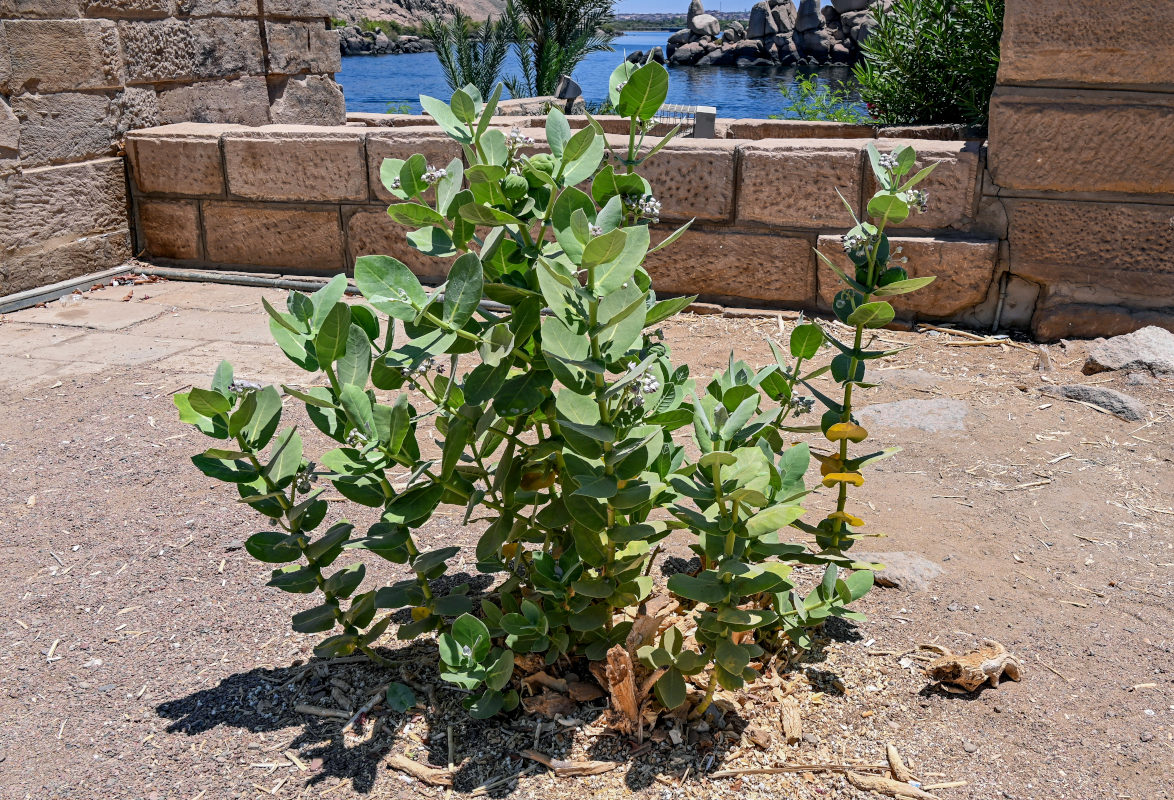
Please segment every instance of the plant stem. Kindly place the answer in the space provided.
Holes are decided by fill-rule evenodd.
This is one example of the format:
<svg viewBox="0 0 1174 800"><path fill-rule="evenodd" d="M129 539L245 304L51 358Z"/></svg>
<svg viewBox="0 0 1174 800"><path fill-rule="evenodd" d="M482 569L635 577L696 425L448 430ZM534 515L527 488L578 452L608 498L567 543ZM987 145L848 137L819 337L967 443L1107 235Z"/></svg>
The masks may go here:
<svg viewBox="0 0 1174 800"><path fill-rule="evenodd" d="M689 719L696 719L701 717L712 703L716 688L717 682L715 675L715 670L711 669L709 675L709 679L705 695L702 700L689 715Z"/></svg>

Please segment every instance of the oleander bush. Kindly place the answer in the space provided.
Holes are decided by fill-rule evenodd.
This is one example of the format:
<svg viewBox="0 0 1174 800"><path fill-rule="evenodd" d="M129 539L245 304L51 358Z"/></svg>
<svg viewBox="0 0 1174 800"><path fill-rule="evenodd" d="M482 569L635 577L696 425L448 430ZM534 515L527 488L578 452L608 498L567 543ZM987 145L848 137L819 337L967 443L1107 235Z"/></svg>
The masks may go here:
<svg viewBox="0 0 1174 800"><path fill-rule="evenodd" d="M873 117L882 124L965 124L985 129L999 64L1005 0L894 0L890 6L877 3L871 8L877 19L876 28L862 44L863 60L854 67L861 95Z"/></svg>
<svg viewBox="0 0 1174 800"><path fill-rule="evenodd" d="M180 417L218 442L192 459L205 475L236 485L240 498L268 521L245 545L250 555L274 566L270 586L316 598L292 619L296 632L327 634L315 650L322 658L360 652L382 662L376 647L402 609L411 617L394 631L401 641L437 633L441 677L471 692L465 707L482 718L516 707L515 658L604 660L617 646L634 653L668 709L686 703L691 679L705 690L693 713L703 712L718 685L733 689L757 678L755 663L769 651L788 657L810 645L812 630L832 616L856 617L850 606L871 588L873 572L847 554L864 522L849 497L873 462L890 454L859 447L868 434L853 418L853 391L865 384L865 364L892 351L867 349L866 332L891 322L894 309L882 298L914 290L933 279L910 279L893 258L884 229L924 204L911 148L870 156L881 188L844 239L851 275L825 259L846 286L835 300L835 316L855 330L851 341L840 341L817 323L798 324L764 368L736 361L709 379L693 378L687 365L674 364L659 328L693 298L657 298L643 264L649 253L672 244L685 228L651 244L660 206L640 169L678 132L648 143L644 133L667 96L668 74L659 64L622 64L611 78L609 99L631 126L627 146L612 150L597 123L574 132L557 108L546 116L546 148L490 125L501 87L485 98L472 86L454 92L449 104L424 96L421 104L465 153L447 165L429 165L422 155L382 163L381 180L396 199L387 211L419 251L451 261L445 285L427 290L403 263L383 255L358 258L353 276L363 301L343 302L347 279L339 275L311 296L291 291L284 311L265 304L276 343L305 374L307 388L260 386L236 379L229 363L221 364L210 386L176 396ZM482 531L474 549L477 569L499 579L491 593L475 603L468 585L437 589L460 547L423 550L417 535L443 505L463 511L463 523ZM658 541L683 536L699 559L697 569L670 576L666 588L693 623L664 629L632 622L658 589L651 574ZM283 423L283 394L304 404L310 423L337 446L311 456L297 427ZM811 458L819 460L819 483L836 494L835 510L819 521L803 520ZM327 486L354 504L376 510L379 520L362 531L343 519L328 523ZM388 585L369 585L362 555L405 565L409 577ZM814 564L823 578L803 592L792 569ZM839 387L834 398L812 382L829 373ZM821 446L794 442L803 433L821 437ZM825 346L835 353L829 364L814 366Z"/></svg>

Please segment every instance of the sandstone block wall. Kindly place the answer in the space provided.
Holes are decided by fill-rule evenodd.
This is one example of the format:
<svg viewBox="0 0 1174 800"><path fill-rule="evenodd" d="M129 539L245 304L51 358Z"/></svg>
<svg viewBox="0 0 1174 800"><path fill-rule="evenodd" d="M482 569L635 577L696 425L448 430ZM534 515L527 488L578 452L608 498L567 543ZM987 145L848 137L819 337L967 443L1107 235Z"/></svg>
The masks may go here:
<svg viewBox="0 0 1174 800"><path fill-rule="evenodd" d="M653 229L654 238L666 236L680 223L696 217L695 225L676 244L650 256L647 266L662 293L699 294L705 299L759 307L830 308L835 278L813 255L817 245L832 257L841 252L838 236L853 224L835 191L838 187L857 212L874 190L864 150L871 141L886 151L900 144L915 144L925 161L941 162L927 184L933 210L894 233L910 258L913 274L939 274L942 280L900 311L908 318L989 321L994 312L1001 253L999 237L978 226L983 156L979 142L757 137L673 141L645 170L663 204L662 222ZM355 257L385 253L403 261L426 281L443 282L449 262L424 256L406 245L405 230L385 214L389 198L378 179L382 160L422 153L438 167L461 155L460 148L422 117L414 125L326 127L272 125L256 128L228 125L171 125L129 133L127 143L139 249L155 260L182 266L271 271L299 275L327 275L352 271ZM495 125L538 125L539 119L500 118ZM524 130L541 143L545 132L536 126Z"/></svg>
<svg viewBox="0 0 1174 800"><path fill-rule="evenodd" d="M1007 218L1008 272L1017 283L1034 285L1039 295L1031 322L1033 331L1042 339L1119 334L1153 323L1174 329L1174 45L1167 34L1174 24L1174 4L1124 0L1111 4L1111 13L1102 0L1007 0L998 87L992 101L986 198Z"/></svg>
<svg viewBox="0 0 1174 800"><path fill-rule="evenodd" d="M262 125L277 122L340 125L346 118L341 90L331 77L339 68L338 40L326 28L336 0L237 0L0 0L0 296L114 266L135 254L122 143L128 131L170 123L193 122ZM210 152L198 138L184 141L182 152L166 152L165 158L176 158L164 185L150 187L163 192L208 191L207 180L222 180L219 163L213 168L200 159ZM190 208L173 203L146 211L147 223L155 230L196 225ZM212 138L212 151L219 160L219 139ZM192 257L192 251L180 249L175 257Z"/></svg>

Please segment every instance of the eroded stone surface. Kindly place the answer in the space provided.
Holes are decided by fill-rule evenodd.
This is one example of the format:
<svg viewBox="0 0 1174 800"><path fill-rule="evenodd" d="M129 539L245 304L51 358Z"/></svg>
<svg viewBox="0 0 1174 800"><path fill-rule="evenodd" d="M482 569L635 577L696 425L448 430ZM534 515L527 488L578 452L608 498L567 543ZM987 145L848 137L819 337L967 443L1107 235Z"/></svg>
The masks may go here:
<svg viewBox="0 0 1174 800"><path fill-rule="evenodd" d="M669 294L697 294L714 299L739 298L771 303L798 305L811 303L815 290L813 259L810 242L804 238L690 230L670 246L649 255L645 265L657 290ZM655 234L657 241L670 233L666 225Z"/></svg>
<svg viewBox="0 0 1174 800"><path fill-rule="evenodd" d="M344 269L342 233L337 208L295 208L255 204L207 201L203 205L207 258L214 263L275 268L285 271L313 274L336 274Z"/></svg>
<svg viewBox="0 0 1174 800"><path fill-rule="evenodd" d="M236 79L208 81L164 89L158 95L160 121L166 124L186 122L209 123L233 123L254 126L267 124L269 120L269 100L265 78L258 76L244 76Z"/></svg>
<svg viewBox="0 0 1174 800"><path fill-rule="evenodd" d="M737 203L737 220L794 228L818 228L828 226L843 226L848 217L837 192L837 188L858 212L860 188L860 169L863 144L855 145L833 140L764 140L763 144L740 145L741 175Z"/></svg>
<svg viewBox="0 0 1174 800"><path fill-rule="evenodd" d="M998 242L994 240L969 240L942 238L892 237L890 241L894 251L892 264L904 267L911 277L935 276L935 281L914 293L884 298L900 313L912 313L931 318L945 318L979 304L986 298L993 280L998 254ZM852 276L854 268L843 250L841 236L820 236L818 245L820 252L832 259L840 269ZM829 308L836 293L845 288L830 268L820 262L818 269L820 302L823 307ZM896 261L908 257L907 264Z"/></svg>
<svg viewBox="0 0 1174 800"><path fill-rule="evenodd" d="M198 260L201 254L199 239L199 219L197 201L141 200L138 205L138 234L140 247L153 257L180 260Z"/></svg>
<svg viewBox="0 0 1174 800"><path fill-rule="evenodd" d="M406 129L389 129L369 133L366 140L368 168L370 186L373 198L386 202L397 201L385 188L380 179L380 169L384 160L390 158L406 160L416 153L423 154L431 166L442 167L450 163L452 159L462 157L461 147L450 138L439 131L423 132Z"/></svg>
<svg viewBox="0 0 1174 800"><path fill-rule="evenodd" d="M990 168L995 181L1001 188L1022 191L1156 193L1174 193L1174 95L1129 92L1034 90L998 88L991 101Z"/></svg>
<svg viewBox="0 0 1174 800"><path fill-rule="evenodd" d="M936 164L934 171L917 187L930 195L926 213L914 211L905 222L890 227L895 231L903 229L937 229L942 228L969 229L974 221L979 185L979 172L981 141L880 140L877 145L880 152L885 153L904 145L915 148L918 157L910 176L931 164ZM866 166L865 173L864 201L868 201L879 188L871 168Z"/></svg>
<svg viewBox="0 0 1174 800"><path fill-rule="evenodd" d="M118 88L123 81L118 34L115 23L105 20L9 20L2 22L7 42L10 68L9 87L13 94L21 92L54 92L84 89Z"/></svg>
<svg viewBox="0 0 1174 800"><path fill-rule="evenodd" d="M273 123L293 123L323 125L343 125L346 121L345 100L340 86L328 76L308 75L300 77L292 77L273 87L270 114Z"/></svg>
<svg viewBox="0 0 1174 800"><path fill-rule="evenodd" d="M20 156L24 167L34 167L114 154L117 110L104 94L57 93L43 95L19 95L12 99L14 110L21 123Z"/></svg>
<svg viewBox="0 0 1174 800"><path fill-rule="evenodd" d="M873 552L858 552L854 549L851 554L855 560L884 564L884 568L874 572L877 585L913 592L925 591L929 589L932 582L944 572L942 566L916 553L901 551Z"/></svg>
<svg viewBox="0 0 1174 800"><path fill-rule="evenodd" d="M672 143L641 167L640 172L652 185L654 194L662 203L661 219L686 221L692 218L708 221L728 221L732 215L734 195L736 142L728 140L704 140L680 139Z"/></svg>
<svg viewBox="0 0 1174 800"><path fill-rule="evenodd" d="M1148 418L1148 412L1144 404L1133 397L1106 387L1074 384L1057 387L1046 387L1041 391L1045 394L1058 395L1069 399L1092 404L1124 420L1131 422L1143 421Z"/></svg>
<svg viewBox="0 0 1174 800"><path fill-rule="evenodd" d="M99 233L123 230L127 227L125 173L122 158L106 158L79 164L31 169L9 178L10 204L0 204L0 254L37 250L45 251L77 239Z"/></svg>
<svg viewBox="0 0 1174 800"><path fill-rule="evenodd" d="M334 73L341 68L341 56L337 34L326 29L322 22L266 22L269 69L271 73L286 74L295 74L303 72Z"/></svg>
<svg viewBox="0 0 1174 800"><path fill-rule="evenodd" d="M262 200L339 202L345 200L365 201L368 197L367 176L364 153L364 131L357 129L336 129L325 135L301 135L274 127L255 133L244 132L226 135L223 140L224 162L230 195Z"/></svg>
<svg viewBox="0 0 1174 800"><path fill-rule="evenodd" d="M202 126L176 125L161 129L148 136L130 135L126 141L136 187L143 193L176 194L194 196L222 196L225 188L220 155L220 136L235 129L230 126Z"/></svg>

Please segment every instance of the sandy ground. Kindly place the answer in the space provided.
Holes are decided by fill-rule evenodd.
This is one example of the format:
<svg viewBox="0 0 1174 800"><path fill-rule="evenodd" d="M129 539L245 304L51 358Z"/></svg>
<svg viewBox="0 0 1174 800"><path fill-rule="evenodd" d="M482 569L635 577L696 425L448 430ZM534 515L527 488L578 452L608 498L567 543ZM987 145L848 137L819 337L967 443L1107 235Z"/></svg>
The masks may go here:
<svg viewBox="0 0 1174 800"><path fill-rule="evenodd" d="M0 521L0 570L7 588L0 603L0 798L418 797L446 795L387 766L396 755L445 768L452 737L457 797L494 778L531 771L489 789L492 797L878 797L850 787L837 772L711 776L714 771L801 764L882 763L885 743L894 743L926 785L964 783L932 791L945 800L1169 799L1174 758L1174 384L1118 374L1081 375L1085 343L1050 347L1051 370L1038 368L1037 353L1013 346L953 346L951 335L884 331L886 342L913 345L880 365L881 384L862 403L881 407L870 426L878 443L904 446L862 491L880 538L866 549L918 553L943 568L925 591L876 590L860 604L870 621L830 626L820 646L778 683L800 703L806 738L784 744L771 690L728 699L722 728L689 732L678 746L658 727L645 746L596 731L599 702L578 710L584 728L542 728L522 715L475 724L427 669L428 642L409 649L388 637L385 650L436 705L411 715L384 713L357 738L341 735L342 720L297 714L298 701L334 708L363 702L382 682L400 679L364 662L304 667L316 638L289 632L288 616L312 601L264 587L268 571L239 548L259 523L226 486L201 476L186 459L206 443L176 420L171 395L195 381L204 386L220 358L233 360L241 376L268 381L300 377L270 340L260 297L281 301L282 292L209 284L162 283L106 289L6 316L0 323L0 469L6 477ZM753 364L766 363L776 320L685 315L664 328L675 357L703 375L721 366L730 347ZM973 695L943 694L923 674L922 642L966 650L984 636L999 640L1020 658L1025 679ZM1039 392L1054 383L1094 383L1125 391L1148 405L1149 421L1132 423ZM617 769L585 778L557 778L519 758L534 744L554 757L617 761ZM422 538L471 545L477 536L453 514L430 521ZM756 748L743 728L766 730L769 744ZM688 555L676 541L665 557Z"/></svg>

